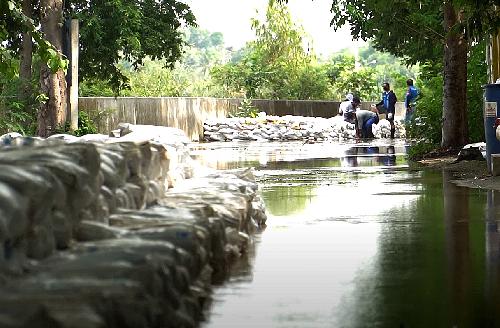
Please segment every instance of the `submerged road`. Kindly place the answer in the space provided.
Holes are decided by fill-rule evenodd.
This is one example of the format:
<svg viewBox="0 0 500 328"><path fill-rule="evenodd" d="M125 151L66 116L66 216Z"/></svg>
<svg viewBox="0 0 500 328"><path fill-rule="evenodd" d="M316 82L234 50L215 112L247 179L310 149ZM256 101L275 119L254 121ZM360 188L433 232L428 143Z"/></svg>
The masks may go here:
<svg viewBox="0 0 500 328"><path fill-rule="evenodd" d="M410 169L405 158L406 146L399 142L391 144L379 140L369 144L235 143L212 143L199 145L192 152L205 165L221 169L254 166L268 212L268 227L257 239L248 256L237 263L229 280L215 289L204 327L500 327L500 238L497 217L500 196L490 191L469 189L452 185L446 173Z"/></svg>

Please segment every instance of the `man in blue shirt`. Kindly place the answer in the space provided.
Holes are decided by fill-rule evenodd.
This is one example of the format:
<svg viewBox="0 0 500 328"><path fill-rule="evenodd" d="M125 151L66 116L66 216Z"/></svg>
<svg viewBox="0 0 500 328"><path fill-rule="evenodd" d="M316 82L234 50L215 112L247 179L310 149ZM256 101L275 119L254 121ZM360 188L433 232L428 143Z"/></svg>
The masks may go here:
<svg viewBox="0 0 500 328"><path fill-rule="evenodd" d="M395 109L395 105L397 101L397 98L394 92L390 88L390 84L386 82L381 86L383 87L382 100L375 106L383 106L384 110L380 112L386 112L386 119L390 122L391 126L391 138L394 139L395 127L394 123Z"/></svg>
<svg viewBox="0 0 500 328"><path fill-rule="evenodd" d="M416 100L419 94L418 89L413 85L413 81L412 79L408 79L406 83L408 87L405 98L405 107L406 109L405 122L408 123L410 122L412 118L416 108Z"/></svg>

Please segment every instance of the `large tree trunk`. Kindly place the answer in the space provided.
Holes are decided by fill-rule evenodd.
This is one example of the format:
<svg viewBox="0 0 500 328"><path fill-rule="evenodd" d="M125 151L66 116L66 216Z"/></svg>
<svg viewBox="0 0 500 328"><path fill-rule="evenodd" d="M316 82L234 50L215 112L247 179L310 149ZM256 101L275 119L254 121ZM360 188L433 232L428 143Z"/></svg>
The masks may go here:
<svg viewBox="0 0 500 328"><path fill-rule="evenodd" d="M37 134L42 137L47 137L64 127L66 121L67 91L65 76L63 71L59 70L53 74L48 66L42 63L40 73L40 78L41 90L49 99L41 105L38 117L38 129ZM62 54L62 34L63 0L41 0L41 22L42 30L45 34L48 41Z"/></svg>
<svg viewBox="0 0 500 328"><path fill-rule="evenodd" d="M444 47L444 79L443 114L442 137L442 147L448 148L453 147L459 147L464 145L468 142L467 108L467 53L468 45L463 33L453 30L455 26L460 20L460 13L457 12L450 0L444 1L444 25L446 36L446 41Z"/></svg>
<svg viewBox="0 0 500 328"><path fill-rule="evenodd" d="M30 82L32 75L32 52L33 46L31 33L27 32L22 34L22 41L20 59L20 78L22 82L22 86L21 95L25 96L31 91L29 82ZM32 18L32 5L31 0L22 0L22 10L25 16Z"/></svg>
<svg viewBox="0 0 500 328"><path fill-rule="evenodd" d="M33 98L32 76L32 59L33 47L32 36L30 32L26 32L22 34L22 40L20 54L20 69L19 73L20 77L20 83L18 91L18 97L24 105L25 111L30 114L29 117L34 117L35 111L31 102ZM32 0L22 0L22 11L26 17L32 18ZM30 122L25 122L27 126L34 123L31 119Z"/></svg>

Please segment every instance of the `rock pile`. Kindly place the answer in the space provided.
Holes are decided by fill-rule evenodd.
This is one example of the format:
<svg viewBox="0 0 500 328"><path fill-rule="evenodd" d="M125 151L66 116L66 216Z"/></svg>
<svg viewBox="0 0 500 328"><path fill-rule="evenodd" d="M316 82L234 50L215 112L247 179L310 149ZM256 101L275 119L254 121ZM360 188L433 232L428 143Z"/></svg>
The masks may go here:
<svg viewBox="0 0 500 328"><path fill-rule="evenodd" d="M215 172L201 177L193 177L193 164L190 159L185 136L176 129L130 125L122 127L119 138L97 135L76 139L61 135L45 140L15 136L1 136L0 141L10 145L0 151L0 326L11 327L195 327L202 314L202 305L209 294L211 281L223 279L231 260L245 251L253 232L265 225L266 215L251 170Z"/></svg>
<svg viewBox="0 0 500 328"><path fill-rule="evenodd" d="M268 116L262 115L256 118L235 118L213 119L204 122L204 137L205 141L228 141L239 140L268 141L295 141L299 140L308 141L321 141L345 139L354 139L356 134L354 125L344 121L342 117L338 116L329 119L314 117L290 116ZM381 119L379 124L373 124L373 132L376 138L386 138L390 137L390 124L386 119ZM402 138L406 136L404 124L396 120L396 128L395 137Z"/></svg>

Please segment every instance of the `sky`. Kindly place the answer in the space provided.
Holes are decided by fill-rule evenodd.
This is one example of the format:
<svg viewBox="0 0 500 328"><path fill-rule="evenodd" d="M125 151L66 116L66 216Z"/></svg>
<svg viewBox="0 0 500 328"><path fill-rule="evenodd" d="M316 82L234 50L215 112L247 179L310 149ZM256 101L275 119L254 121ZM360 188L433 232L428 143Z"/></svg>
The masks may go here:
<svg viewBox="0 0 500 328"><path fill-rule="evenodd" d="M241 48L246 42L252 40L255 36L250 26L250 19L254 17L263 17L269 0L186 0L196 17L200 28L213 32L223 32L226 47ZM360 44L352 40L347 26L336 32L330 26L330 22L333 15L330 11L333 0L289 0L288 4L293 20L304 27L305 31L311 36L316 54L327 56L331 53L347 48L352 48ZM256 9L259 13L257 16Z"/></svg>

